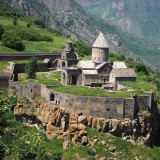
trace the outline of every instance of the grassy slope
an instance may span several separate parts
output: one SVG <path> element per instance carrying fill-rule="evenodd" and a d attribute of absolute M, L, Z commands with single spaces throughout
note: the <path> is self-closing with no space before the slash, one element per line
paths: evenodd
<path fill-rule="evenodd" d="M 43 29 L 41 29 L 38 27 L 33 25 L 27 30 L 34 31 L 32 32 L 37 31 L 39 32 L 43 35 L 48 35 L 52 37 L 53 38 L 53 42 L 44 42 L 46 41 L 36 42 L 23 40 L 24 46 L 25 44 L 25 48 L 24 52 L 55 52 L 53 51 L 61 52 L 64 47 L 65 47 L 65 43 L 67 39 L 66 37 L 62 36 L 56 36 L 55 34 Z M 4 17 L 0 17 L 0 25 L 1 25 L 6 29 L 10 28 L 15 29 L 26 27 L 27 29 L 27 23 L 23 21 L 19 20 L 18 21 L 18 25 L 16 26 L 13 25 L 13 19 Z M 17 52 L 16 50 L 8 48 L 3 45 L 1 41 L 0 42 L 0 51 L 1 53 L 8 52 Z"/>
<path fill-rule="evenodd" d="M 3 71 L 8 65 L 9 67 L 9 63 L 5 61 L 0 61 L 0 71 Z"/>

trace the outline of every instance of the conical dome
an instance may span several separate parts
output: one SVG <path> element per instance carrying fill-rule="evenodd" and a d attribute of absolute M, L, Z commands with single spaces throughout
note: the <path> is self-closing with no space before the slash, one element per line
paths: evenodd
<path fill-rule="evenodd" d="M 109 48 L 109 46 L 102 32 L 101 32 L 97 38 L 92 46 L 92 47 L 99 48 Z"/>

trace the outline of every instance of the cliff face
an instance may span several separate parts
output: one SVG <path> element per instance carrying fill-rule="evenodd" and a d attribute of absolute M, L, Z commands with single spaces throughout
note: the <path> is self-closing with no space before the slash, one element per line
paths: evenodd
<path fill-rule="evenodd" d="M 87 135 L 86 126 L 88 126 L 96 129 L 100 132 L 113 134 L 113 135 L 121 137 L 125 140 L 130 141 L 134 145 L 141 145 L 146 148 L 147 147 L 152 147 L 154 143 L 156 132 L 159 127 L 159 115 L 156 108 L 150 111 L 143 111 L 139 112 L 137 116 L 133 119 L 129 119 L 127 118 L 119 120 L 120 119 L 108 119 L 97 117 L 95 118 L 91 116 L 86 116 L 81 114 L 75 115 L 71 113 L 67 110 L 63 109 L 58 106 L 47 106 L 43 100 L 37 100 L 31 103 L 27 98 L 22 98 L 18 100 L 17 106 L 14 109 L 14 114 L 17 118 L 19 120 L 26 123 L 32 124 L 36 124 L 45 131 L 47 136 L 49 139 L 56 138 L 65 140 L 70 138 L 73 144 L 77 144 L 77 140 L 80 139 L 84 145 L 88 143 L 88 141 L 84 141 L 84 139 L 87 139 Z"/>

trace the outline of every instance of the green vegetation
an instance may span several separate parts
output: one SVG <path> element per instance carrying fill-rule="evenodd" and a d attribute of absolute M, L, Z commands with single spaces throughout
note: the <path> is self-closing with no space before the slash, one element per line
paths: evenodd
<path fill-rule="evenodd" d="M 120 138 L 113 136 L 110 134 L 99 133 L 97 130 L 87 127 L 87 132 L 89 138 L 96 136 L 98 137 L 98 141 L 93 147 L 89 146 L 82 146 L 82 144 L 78 144 L 77 146 L 73 145 L 68 149 L 64 150 L 62 146 L 62 140 L 55 139 L 51 140 L 47 139 L 46 135 L 43 131 L 37 130 L 34 126 L 30 127 L 16 120 L 16 119 L 12 112 L 13 107 L 16 105 L 16 100 L 14 97 L 8 98 L 6 89 L 0 89 L 0 94 L 4 96 L 2 99 L 0 95 L 0 132 L 1 133 L 0 144 L 0 159 L 5 160 L 11 159 L 12 160 L 18 159 L 23 160 L 45 160 L 43 159 L 52 160 L 68 160 L 85 159 L 83 160 L 94 159 L 94 155 L 98 155 L 98 159 L 105 156 L 109 159 L 113 158 L 112 159 L 116 158 L 122 160 L 128 159 L 132 160 L 136 157 L 143 160 L 149 159 L 148 160 L 159 160 L 160 148 L 155 146 L 151 149 L 145 149 L 141 147 L 137 147 L 133 146 L 130 142 L 125 141 Z M 116 148 L 115 154 L 113 154 L 107 149 L 112 146 Z"/>
<path fill-rule="evenodd" d="M 89 96 L 108 97 L 119 97 L 126 98 L 132 96 L 130 95 L 134 95 L 134 93 L 138 95 L 143 95 L 145 91 L 155 91 L 156 89 L 156 87 L 154 85 L 146 83 L 141 77 L 140 75 L 137 75 L 137 81 L 135 82 L 129 82 L 131 83 L 126 82 L 126 85 L 132 88 L 131 89 L 130 91 L 119 91 L 109 92 L 105 90 L 101 89 L 97 89 L 91 88 L 91 89 L 86 86 L 62 86 L 60 81 L 61 77 L 61 73 L 59 72 L 49 72 L 47 73 L 38 73 L 36 74 L 36 78 L 33 80 L 28 81 L 31 83 L 41 83 L 48 86 L 54 86 L 53 89 L 54 90 L 58 92 L 60 92 L 73 95 L 82 96 Z M 28 84 L 28 82 L 26 79 L 26 74 L 19 74 L 19 77 L 17 83 L 22 84 Z"/>
<path fill-rule="evenodd" d="M 12 49 L 16 49 L 14 50 L 20 51 L 24 50 L 25 46 L 23 44 L 21 39 L 15 32 L 9 31 L 5 31 L 4 34 L 2 34 L 1 38 L 3 43 L 4 43 L 5 46 L 11 48 Z"/>
<path fill-rule="evenodd" d="M 32 57 L 28 62 L 25 67 L 25 71 L 27 75 L 27 79 L 32 79 L 36 78 L 36 74 L 38 63 L 37 65 L 38 59 L 37 57 Z"/>
<path fill-rule="evenodd" d="M 0 71 L 2 71 L 6 68 L 7 68 L 8 65 L 9 67 L 9 63 L 6 61 L 0 61 Z"/>
<path fill-rule="evenodd" d="M 0 28 L 0 39 L 1 41 L 1 37 L 4 32 L 4 29 L 1 25 Z"/>
<path fill-rule="evenodd" d="M 25 79 L 27 79 L 27 75 L 23 73 L 20 73 L 18 79 L 19 80 L 15 83 L 21 84 L 25 84 L 25 85 L 29 83 L 39 83 L 44 84 L 48 86 L 54 86 L 61 85 L 61 73 L 59 72 L 46 72 L 42 73 L 36 73 L 36 78 L 34 79 L 30 79 L 28 83 L 28 80 Z"/>
<path fill-rule="evenodd" d="M 73 47 L 74 47 L 76 52 L 78 53 L 80 57 L 88 56 L 91 55 L 92 49 L 92 47 L 87 45 L 86 44 L 81 42 L 82 41 L 76 41 L 74 42 L 73 43 Z"/>
<path fill-rule="evenodd" d="M 16 15 L 13 19 L 13 23 L 14 25 L 18 25 L 18 21 Z"/>

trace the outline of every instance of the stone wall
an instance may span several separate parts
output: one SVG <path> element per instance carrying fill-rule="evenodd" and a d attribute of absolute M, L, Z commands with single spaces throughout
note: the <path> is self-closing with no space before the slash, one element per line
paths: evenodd
<path fill-rule="evenodd" d="M 57 52 L 52 52 L 54 53 L 24 53 L 26 54 L 22 53 L 3 53 L 5 54 L 1 53 L 0 55 L 0 59 L 3 60 L 9 61 L 14 60 L 27 60 L 33 57 L 37 57 L 41 60 L 43 60 L 47 58 L 51 58 L 53 59 L 60 58 L 61 56 L 61 54 Z"/>
<path fill-rule="evenodd" d="M 11 83 L 9 89 L 9 96 L 15 96 L 19 97 L 26 96 L 30 98 L 34 98 L 38 96 L 40 96 L 44 97 L 49 105 L 54 104 L 56 104 L 60 106 L 65 109 L 67 109 L 71 112 L 75 114 L 83 114 L 87 116 L 97 117 L 110 118 L 122 119 L 125 118 L 132 118 L 136 116 L 139 110 L 146 111 L 148 111 L 150 105 L 150 108 L 155 107 L 155 103 L 151 104 L 152 99 L 153 101 L 152 94 L 150 93 L 146 93 L 146 95 L 142 96 L 135 96 L 132 98 L 125 98 L 127 99 L 119 98 L 111 98 L 93 97 L 75 96 L 57 92 L 52 89 L 52 90 L 44 85 L 38 84 L 29 84 L 28 86 L 24 86 L 18 85 L 14 83 Z"/>
<path fill-rule="evenodd" d="M 15 64 L 14 71 L 13 73 L 24 73 L 25 72 L 25 68 L 26 64 Z M 38 63 L 37 70 L 37 72 L 43 72 L 47 71 L 47 63 Z"/>
<path fill-rule="evenodd" d="M 9 80 L 12 74 L 13 73 L 5 72 L 0 72 L 0 87 L 8 87 L 9 83 Z"/>

